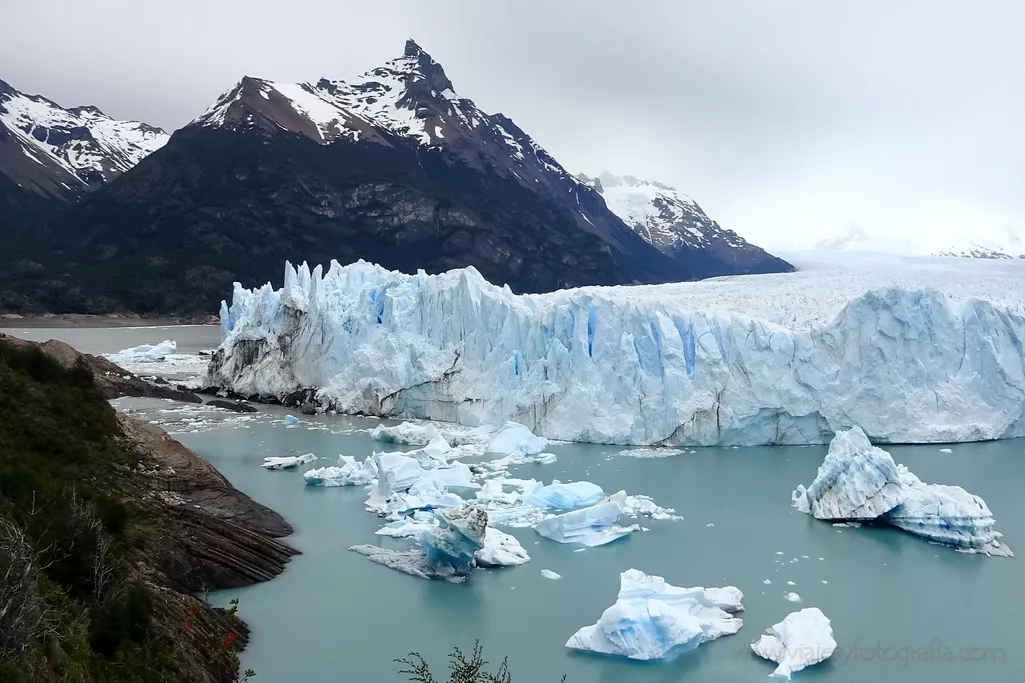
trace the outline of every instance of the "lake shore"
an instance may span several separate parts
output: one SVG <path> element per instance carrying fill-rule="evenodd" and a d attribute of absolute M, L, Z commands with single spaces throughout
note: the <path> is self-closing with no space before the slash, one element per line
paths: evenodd
<path fill-rule="evenodd" d="M 0 329 L 21 328 L 113 328 L 179 326 L 202 325 L 215 325 L 219 322 L 217 316 L 149 317 L 140 317 L 116 315 L 52 314 L 21 315 L 17 314 L 1 314 L 0 319 Z"/>

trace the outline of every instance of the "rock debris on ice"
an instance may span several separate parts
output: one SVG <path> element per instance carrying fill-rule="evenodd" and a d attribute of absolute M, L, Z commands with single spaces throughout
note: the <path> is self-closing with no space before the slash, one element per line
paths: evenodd
<path fill-rule="evenodd" d="M 739 589 L 730 586 L 722 588 L 680 588 L 669 584 L 661 577 L 648 575 L 635 569 L 621 573 L 621 585 L 616 603 L 604 611 L 595 625 L 582 628 L 567 641 L 566 646 L 573 649 L 640 660 L 664 660 L 696 648 L 702 643 L 738 632 L 743 622 L 733 614 L 741 611 L 743 595 Z"/>
<path fill-rule="evenodd" d="M 1009 547 L 1000 540 L 1002 535 L 995 530 L 995 519 L 983 499 L 967 492 L 960 487 L 924 483 L 905 467 L 894 463 L 889 453 L 871 445 L 863 432 L 857 427 L 837 433 L 813 483 L 806 489 L 801 485 L 793 494 L 794 507 L 821 519 L 872 521 L 884 522 L 937 543 L 951 546 L 966 552 L 978 552 L 993 556 L 1014 556 Z M 853 526 L 860 522 L 837 522 L 833 526 Z"/>
<path fill-rule="evenodd" d="M 811 607 L 789 614 L 783 621 L 767 629 L 767 633 L 751 645 L 753 651 L 760 657 L 776 662 L 778 665 L 772 675 L 790 680 L 792 674 L 832 657 L 837 645 L 833 638 L 830 620 L 817 608 Z"/>
<path fill-rule="evenodd" d="M 871 438 L 893 443 L 954 442 L 1025 436 L 1025 325 L 1020 302 L 995 285 L 984 291 L 993 301 L 970 297 L 981 289 L 950 274 L 916 281 L 907 268 L 888 279 L 848 280 L 844 291 L 815 287 L 833 276 L 822 271 L 642 287 L 595 287 L 519 296 L 486 282 L 473 267 L 435 275 L 405 275 L 360 261 L 346 266 L 286 268 L 283 288 L 234 289 L 231 306 L 221 307 L 222 343 L 211 362 L 208 383 L 244 394 L 282 397 L 301 388 L 317 387 L 316 402 L 339 412 L 445 420 L 468 425 L 501 424 L 516 418 L 541 437 L 613 444 L 686 446 L 826 443 L 835 431 L 860 425 Z M 779 301 L 801 307 L 799 316 Z"/>

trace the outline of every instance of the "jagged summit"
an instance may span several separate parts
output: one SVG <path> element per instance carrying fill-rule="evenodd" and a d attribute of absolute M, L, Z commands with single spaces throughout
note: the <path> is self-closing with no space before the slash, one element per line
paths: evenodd
<path fill-rule="evenodd" d="M 758 272 L 788 270 L 789 265 L 746 241 L 734 231 L 723 228 L 709 217 L 693 199 L 669 185 L 628 175 L 619 176 L 605 171 L 594 177 L 581 174 L 576 178 L 601 194 L 608 208 L 646 241 L 667 254 L 686 252 L 702 254 L 706 258 L 721 262 L 724 266 L 738 269 L 742 272 Z"/>
<path fill-rule="evenodd" d="M 105 183 L 131 168 L 147 155 L 165 144 L 169 136 L 160 129 L 140 122 L 115 120 L 93 105 L 65 108 L 42 96 L 22 93 L 6 82 L 0 81 L 0 172 L 24 190 L 50 197 L 68 197 Z"/>

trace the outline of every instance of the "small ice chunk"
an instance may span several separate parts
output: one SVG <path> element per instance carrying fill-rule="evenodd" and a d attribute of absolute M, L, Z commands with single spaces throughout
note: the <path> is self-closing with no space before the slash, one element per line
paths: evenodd
<path fill-rule="evenodd" d="M 553 480 L 551 484 L 546 486 L 537 482 L 533 487 L 526 489 L 520 500 L 527 505 L 548 509 L 569 510 L 592 505 L 600 501 L 606 496 L 601 486 L 585 481 L 562 483 L 558 480 Z"/>
<path fill-rule="evenodd" d="M 771 580 L 767 578 L 763 580 L 763 584 L 767 584 L 765 585 L 771 584 Z"/>
<path fill-rule="evenodd" d="M 833 638 L 830 620 L 817 608 L 806 608 L 790 614 L 781 622 L 774 625 L 751 646 L 753 651 L 760 657 L 776 662 L 778 665 L 772 675 L 789 680 L 793 673 L 830 658 L 836 649 L 836 643 Z"/>
<path fill-rule="evenodd" d="M 621 491 L 590 507 L 558 515 L 549 516 L 538 523 L 535 529 L 542 536 L 561 543 L 577 543 L 590 547 L 604 545 L 638 530 L 640 526 L 622 527 L 615 524 L 623 512 L 626 495 L 625 491 Z"/>
<path fill-rule="evenodd" d="M 334 467 L 330 466 L 308 470 L 303 476 L 307 486 L 335 487 L 346 486 L 363 486 L 368 485 L 375 481 L 378 473 L 376 461 L 370 456 L 363 461 L 356 461 L 353 456 L 339 456 L 340 467 Z"/>
<path fill-rule="evenodd" d="M 789 585 L 794 586 L 796 585 L 794 581 L 787 581 L 786 583 Z"/>
<path fill-rule="evenodd" d="M 540 453 L 548 446 L 548 440 L 542 437 L 535 436 L 528 427 L 518 423 L 509 421 L 491 439 L 485 450 L 490 454 L 508 455 L 517 453 L 525 455 L 535 455 Z"/>
<path fill-rule="evenodd" d="M 530 560 L 530 556 L 515 537 L 489 526 L 487 528 L 483 546 L 475 555 L 478 566 L 487 567 L 514 566 L 524 564 Z"/>
<path fill-rule="evenodd" d="M 315 461 L 318 457 L 312 453 L 307 453 L 299 456 L 265 457 L 261 466 L 266 469 L 273 470 L 278 470 L 294 468 Z"/>
<path fill-rule="evenodd" d="M 941 448 L 940 447 L 939 452 L 946 453 L 952 453 L 952 449 L 948 448 Z"/>
<path fill-rule="evenodd" d="M 574 553 L 578 553 L 585 552 L 586 550 L 586 548 L 580 548 L 573 550 Z"/>
<path fill-rule="evenodd" d="M 542 577 L 552 580 L 558 580 L 562 578 L 561 575 L 553 571 L 544 568 L 541 572 Z"/>
<path fill-rule="evenodd" d="M 784 555 L 783 551 L 776 551 L 775 555 Z"/>
<path fill-rule="evenodd" d="M 701 643 L 738 632 L 743 622 L 732 614 L 741 610 L 743 594 L 736 587 L 713 588 L 680 588 L 669 584 L 661 577 L 647 575 L 635 568 L 621 573 L 621 584 L 616 603 L 605 611 L 595 625 L 582 628 L 567 641 L 566 646 L 573 649 L 640 660 L 656 660 L 667 659 L 698 647 Z"/>
<path fill-rule="evenodd" d="M 783 597 L 788 601 L 797 603 L 801 601 L 801 597 L 795 592 L 786 592 Z"/>
<path fill-rule="evenodd" d="M 299 419 L 294 416 L 290 415 L 286 415 L 286 417 L 282 420 L 282 424 L 288 426 L 295 425 L 299 423 Z"/>
<path fill-rule="evenodd" d="M 713 523 L 709 523 L 704 526 L 708 527 L 713 527 L 716 525 Z"/>

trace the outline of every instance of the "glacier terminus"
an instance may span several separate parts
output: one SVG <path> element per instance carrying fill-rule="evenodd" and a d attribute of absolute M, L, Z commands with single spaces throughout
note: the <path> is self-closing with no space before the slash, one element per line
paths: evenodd
<path fill-rule="evenodd" d="M 751 276 L 672 285 L 582 288 L 537 295 L 518 295 L 485 281 L 473 267 L 437 274 L 404 275 L 361 261 L 345 266 L 286 266 L 282 289 L 234 287 L 232 303 L 221 307 L 222 342 L 211 363 L 207 383 L 242 395 L 282 399 L 304 390 L 323 408 L 345 413 L 438 420 L 473 426 L 516 421 L 547 438 L 595 443 L 698 446 L 827 443 L 835 432 L 857 425 L 876 443 L 962 442 L 1025 436 L 1025 307 L 1012 296 L 979 297 L 979 287 L 951 288 L 942 270 L 875 289 L 841 274 L 817 291 L 798 274 Z"/>

